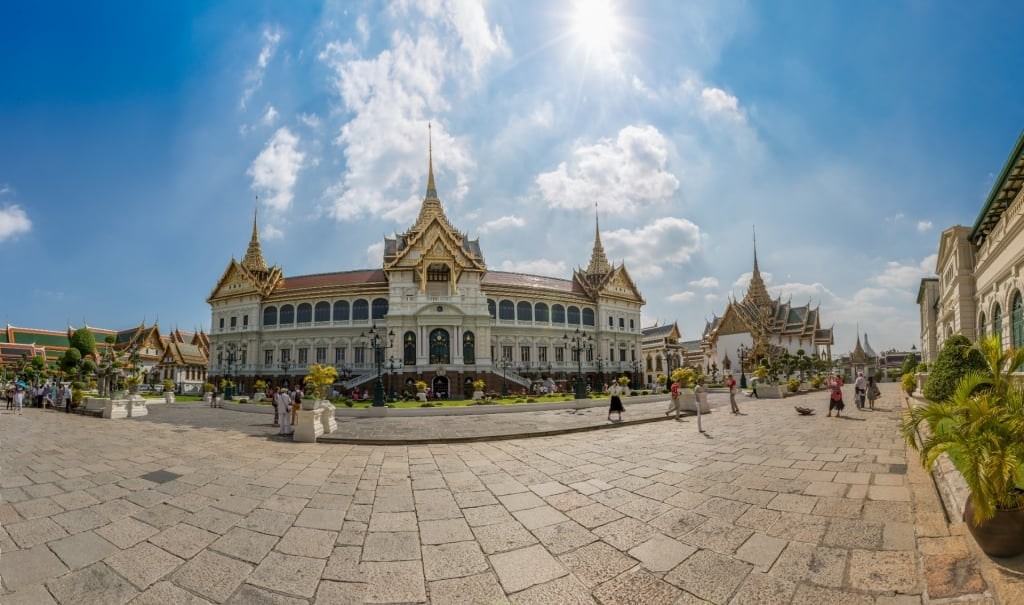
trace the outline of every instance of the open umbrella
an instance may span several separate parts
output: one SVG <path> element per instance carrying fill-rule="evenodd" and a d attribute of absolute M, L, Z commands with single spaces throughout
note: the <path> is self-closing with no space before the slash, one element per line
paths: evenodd
<path fill-rule="evenodd" d="M 29 386 L 23 381 L 17 381 L 15 384 L 16 387 L 22 388 L 26 388 Z"/>

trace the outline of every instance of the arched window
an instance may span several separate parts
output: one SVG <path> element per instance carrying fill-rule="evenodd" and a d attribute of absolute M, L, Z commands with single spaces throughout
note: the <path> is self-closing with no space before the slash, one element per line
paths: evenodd
<path fill-rule="evenodd" d="M 1002 350 L 1002 323 L 1001 308 L 998 302 L 993 309 L 992 320 L 992 328 L 993 334 L 998 338 L 1000 350 Z"/>
<path fill-rule="evenodd" d="M 333 321 L 349 321 L 349 311 L 350 309 L 348 301 L 344 300 L 339 300 L 334 303 L 333 308 Z"/>
<path fill-rule="evenodd" d="M 314 311 L 314 320 L 317 322 L 326 322 L 330 321 L 331 311 L 331 307 L 329 303 L 324 301 L 321 301 L 316 304 Z"/>
<path fill-rule="evenodd" d="M 496 318 L 496 302 L 492 299 L 488 299 L 487 303 L 489 316 L 493 319 Z"/>
<path fill-rule="evenodd" d="M 537 303 L 534 308 L 535 321 L 540 322 L 545 322 L 545 323 L 549 321 L 549 311 L 548 306 L 544 303 Z"/>
<path fill-rule="evenodd" d="M 282 325 L 294 323 L 294 307 L 289 304 L 282 306 L 280 310 L 280 316 L 279 320 Z"/>
<path fill-rule="evenodd" d="M 352 316 L 353 320 L 369 320 L 369 303 L 364 299 L 357 299 L 352 305 Z"/>
<path fill-rule="evenodd" d="M 565 310 L 563 306 L 558 304 L 556 304 L 551 307 L 552 316 L 552 320 L 551 320 L 553 324 L 565 324 Z"/>
<path fill-rule="evenodd" d="M 978 330 L 979 336 L 979 341 L 984 340 L 986 336 L 986 319 L 985 314 L 983 311 L 980 315 L 979 320 Z"/>
<path fill-rule="evenodd" d="M 463 340 L 463 363 L 469 365 L 475 364 L 475 337 L 473 332 L 468 331 L 464 333 Z"/>
<path fill-rule="evenodd" d="M 378 298 L 373 300 L 372 307 L 372 319 L 382 319 L 387 315 L 389 306 L 388 300 L 384 298 Z"/>
<path fill-rule="evenodd" d="M 264 309 L 263 318 L 263 326 L 272 326 L 277 324 L 277 307 L 271 306 Z"/>
<path fill-rule="evenodd" d="M 501 300 L 498 307 L 499 315 L 499 319 L 504 320 L 515 320 L 515 310 L 512 301 L 508 300 Z"/>
<path fill-rule="evenodd" d="M 567 312 L 568 324 L 573 325 L 580 325 L 580 308 L 573 306 L 569 306 Z"/>
<path fill-rule="evenodd" d="M 403 363 L 406 365 L 416 365 L 416 336 L 414 332 L 408 330 L 403 337 Z"/>
<path fill-rule="evenodd" d="M 528 302 L 522 301 L 517 304 L 517 319 L 520 321 L 532 321 L 532 305 Z"/>
<path fill-rule="evenodd" d="M 432 331 L 429 336 L 429 353 L 430 351 L 429 363 L 434 364 L 446 364 L 451 363 L 450 359 L 450 344 L 449 333 L 443 329 L 439 328 Z"/>
<path fill-rule="evenodd" d="M 297 312 L 297 323 L 308 323 L 312 321 L 312 305 L 308 303 L 302 303 L 298 305 Z"/>
<path fill-rule="evenodd" d="M 1012 303 L 1012 309 L 1011 313 L 1012 319 L 1012 345 L 1015 349 L 1024 347 L 1024 305 L 1022 305 L 1022 299 L 1020 291 L 1016 291 L 1014 295 Z"/>
<path fill-rule="evenodd" d="M 595 326 L 595 317 L 593 309 L 589 308 L 584 308 L 582 311 L 582 321 L 583 325 L 588 326 Z"/>

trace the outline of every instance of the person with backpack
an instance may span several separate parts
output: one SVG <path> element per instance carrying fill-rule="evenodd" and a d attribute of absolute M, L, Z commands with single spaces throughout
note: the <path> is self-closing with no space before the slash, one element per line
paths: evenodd
<path fill-rule="evenodd" d="M 292 395 L 293 402 L 290 421 L 291 426 L 295 424 L 297 420 L 297 414 L 301 406 L 303 394 L 301 387 L 297 385 Z"/>
<path fill-rule="evenodd" d="M 881 396 L 880 390 L 873 376 L 867 379 L 868 386 L 867 387 L 867 396 L 869 405 L 872 412 L 875 408 L 875 401 Z"/>
<path fill-rule="evenodd" d="M 670 388 L 670 393 L 671 397 L 669 406 L 665 413 L 666 417 L 674 411 L 675 413 L 676 420 L 679 420 L 681 413 L 681 407 L 680 386 L 678 381 L 673 381 Z"/>
<path fill-rule="evenodd" d="M 867 387 L 867 383 L 863 374 L 863 372 L 858 372 L 858 374 L 854 384 L 855 390 L 855 403 L 858 408 L 859 409 L 863 410 L 865 406 L 865 400 Z"/>
<path fill-rule="evenodd" d="M 840 417 L 840 413 L 845 408 L 842 396 L 842 380 L 838 375 L 834 375 L 830 381 L 829 386 L 830 395 L 828 415 L 826 416 L 831 417 L 833 408 L 836 412 L 836 418 Z"/>

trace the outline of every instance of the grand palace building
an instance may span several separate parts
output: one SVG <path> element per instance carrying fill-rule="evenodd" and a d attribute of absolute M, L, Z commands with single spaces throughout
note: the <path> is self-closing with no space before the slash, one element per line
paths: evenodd
<path fill-rule="evenodd" d="M 381 267 L 312 275 L 286 276 L 280 267 L 266 264 L 261 248 L 256 217 L 247 251 L 241 261 L 232 259 L 207 299 L 211 310 L 210 373 L 236 380 L 244 393 L 258 377 L 276 385 L 299 382 L 313 362 L 335 366 L 346 388 L 366 389 L 381 372 L 389 393 L 412 381 L 424 380 L 439 396 L 464 397 L 473 392 L 472 381 L 485 380 L 488 390 L 529 388 L 539 382 L 563 385 L 579 376 L 595 390 L 614 376 L 626 373 L 641 381 L 641 309 L 645 302 L 624 265 L 610 264 L 604 252 L 597 223 L 589 263 L 566 279 L 488 270 L 479 241 L 459 231 L 448 221 L 436 189 L 431 158 L 428 162 L 427 187 L 417 218 L 407 231 L 385 240 Z"/>
<path fill-rule="evenodd" d="M 973 341 L 988 335 L 997 335 L 1004 347 L 1024 348 L 1024 275 L 1024 138 L 1024 131 L 1019 136 L 972 227 L 957 225 L 945 230 L 941 235 L 936 265 L 936 277 L 922 278 L 917 298 L 920 314 L 922 361 L 933 363 L 945 340 L 954 334 L 963 334 Z"/>

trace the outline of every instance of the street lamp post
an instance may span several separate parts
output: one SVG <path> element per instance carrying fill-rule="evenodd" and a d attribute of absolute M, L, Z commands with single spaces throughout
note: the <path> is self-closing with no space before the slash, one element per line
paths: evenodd
<path fill-rule="evenodd" d="M 599 354 L 596 360 L 598 385 L 602 393 L 604 391 L 603 368 L 603 360 L 601 355 Z"/>
<path fill-rule="evenodd" d="M 644 385 L 640 385 L 638 377 L 641 367 L 641 363 L 639 359 L 633 359 L 630 363 L 631 368 L 633 375 L 632 379 L 633 381 L 634 388 L 640 388 Z"/>
<path fill-rule="evenodd" d="M 578 370 L 575 387 L 575 399 L 587 399 L 586 387 L 582 375 L 582 353 L 587 350 L 592 346 L 592 340 L 590 336 L 580 332 L 577 327 L 573 335 L 565 334 L 562 339 L 566 344 L 577 356 Z"/>
<path fill-rule="evenodd" d="M 499 364 L 503 371 L 502 397 L 507 397 L 509 393 L 507 385 L 507 373 L 508 369 L 512 367 L 514 363 L 510 358 L 504 357 Z"/>
<path fill-rule="evenodd" d="M 232 369 L 238 359 L 236 352 L 237 351 L 237 347 L 236 343 L 227 343 L 227 353 L 224 359 L 227 367 L 227 371 L 226 375 L 227 379 L 227 385 L 225 389 L 224 400 L 228 401 L 232 400 L 233 388 L 231 383 L 232 375 Z"/>
<path fill-rule="evenodd" d="M 388 398 L 391 398 L 391 395 L 394 391 L 392 381 L 392 377 L 395 371 L 403 367 L 403 361 L 396 359 L 392 354 L 386 366 L 389 372 L 388 389 Z"/>
<path fill-rule="evenodd" d="M 373 407 L 382 407 L 386 405 L 384 393 L 384 388 L 382 380 L 382 369 L 384 352 L 393 347 L 395 335 L 393 330 L 389 331 L 386 336 L 377 330 L 375 322 L 371 327 L 368 335 L 363 332 L 360 336 L 367 342 L 369 347 L 373 350 L 375 363 L 377 368 L 377 379 L 375 385 Z"/>
<path fill-rule="evenodd" d="M 289 370 L 292 366 L 291 362 L 287 360 L 282 360 L 278 365 L 281 370 L 283 370 L 285 377 L 285 382 L 289 382 L 288 374 Z M 288 386 L 291 387 L 290 383 Z"/>
<path fill-rule="evenodd" d="M 740 363 L 741 376 L 740 385 L 741 389 L 745 389 L 747 386 L 747 381 L 745 375 L 745 360 L 751 349 L 744 344 L 740 344 L 737 350 L 737 355 L 739 359 Z"/>

